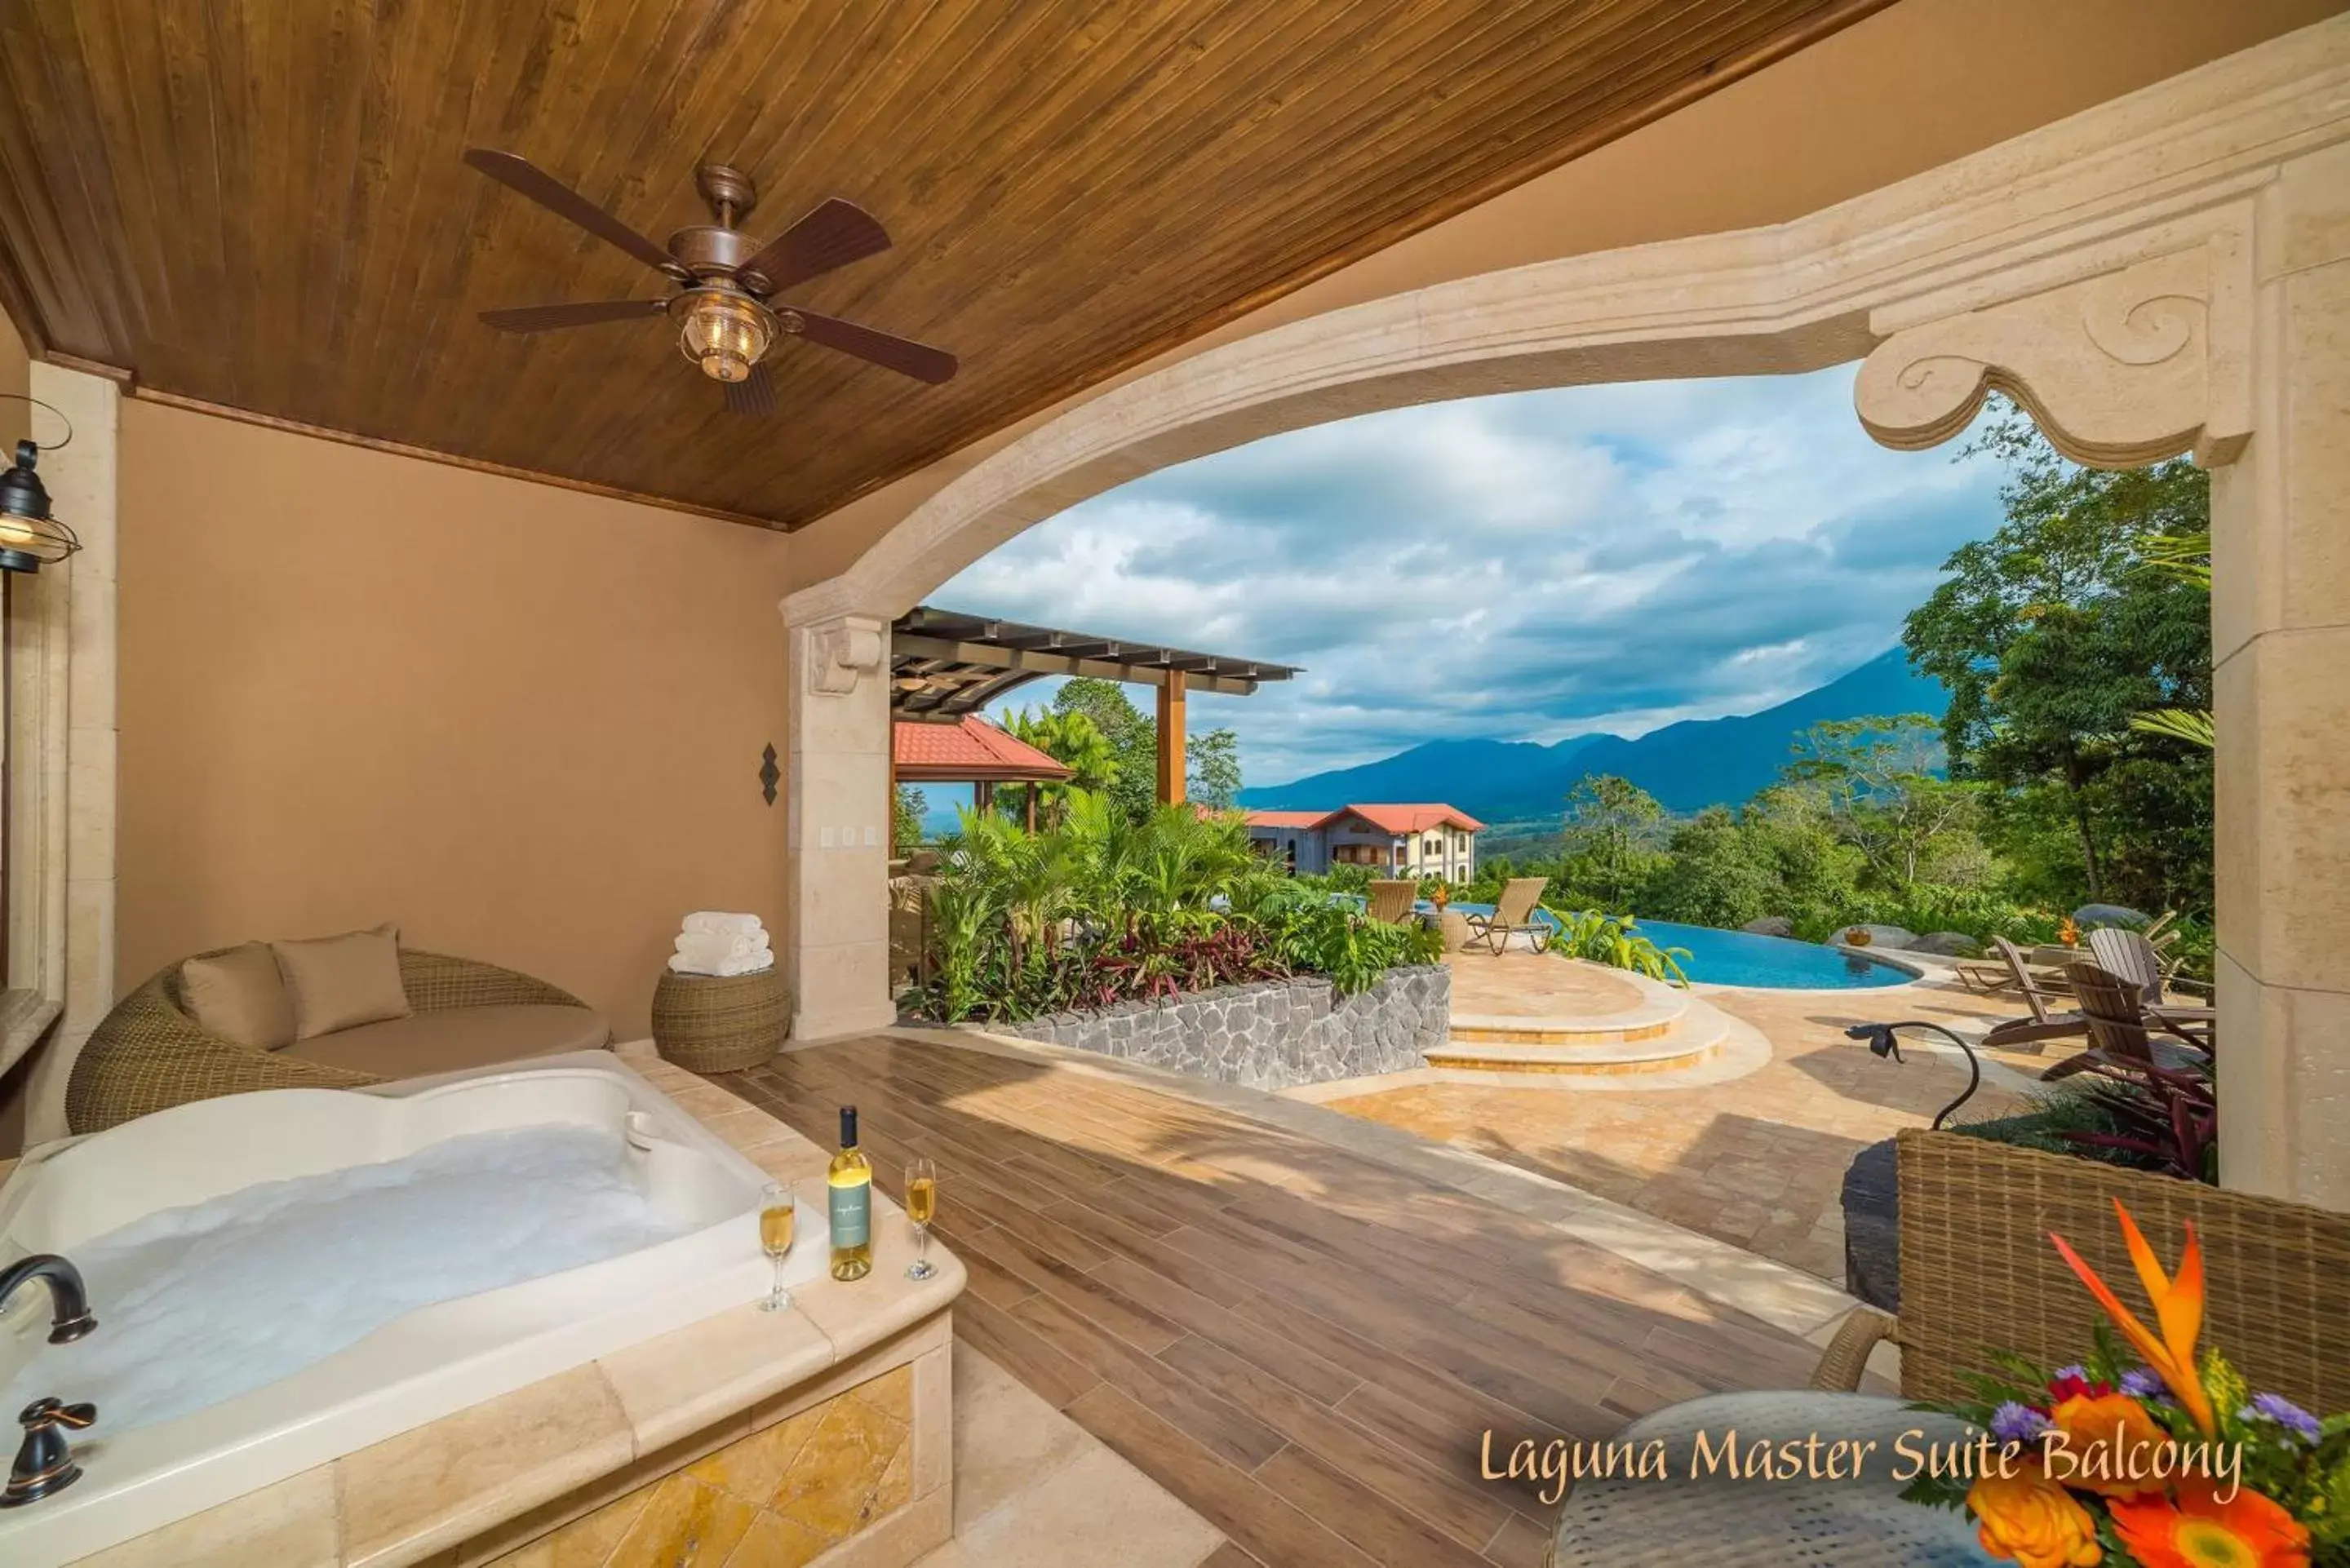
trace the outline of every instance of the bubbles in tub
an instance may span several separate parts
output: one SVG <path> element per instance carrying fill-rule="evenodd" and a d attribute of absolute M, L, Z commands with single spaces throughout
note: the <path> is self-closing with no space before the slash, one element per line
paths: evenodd
<path fill-rule="evenodd" d="M 101 1326 L 82 1342 L 40 1352 L 0 1396 L 0 1408 L 12 1411 L 45 1393 L 99 1405 L 100 1436 L 152 1425 L 248 1392 L 326 1358 L 412 1310 L 608 1259 L 675 1238 L 691 1227 L 665 1217 L 629 1176 L 618 1134 L 595 1127 L 551 1125 L 450 1137 L 400 1158 L 297 1179 L 260 1184 L 188 1207 L 159 1212 L 72 1248 Z"/>

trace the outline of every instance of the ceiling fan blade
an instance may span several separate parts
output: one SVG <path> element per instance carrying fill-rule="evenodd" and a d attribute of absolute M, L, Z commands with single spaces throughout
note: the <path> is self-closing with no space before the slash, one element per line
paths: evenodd
<path fill-rule="evenodd" d="M 665 301 L 619 300 L 556 304 L 535 306 L 493 309 L 480 313 L 481 321 L 502 331 L 524 333 L 645 317 L 666 310 Z"/>
<path fill-rule="evenodd" d="M 795 317 L 798 335 L 822 345 L 859 357 L 882 367 L 932 384 L 945 383 L 956 374 L 960 365 L 955 356 L 945 351 L 842 319 L 792 307 L 782 312 L 787 331 Z"/>
<path fill-rule="evenodd" d="M 743 416 L 757 417 L 774 413 L 776 405 L 772 379 L 764 363 L 753 364 L 744 380 L 723 383 L 725 406 L 732 411 Z"/>
<path fill-rule="evenodd" d="M 473 147 L 463 153 L 464 162 L 651 266 L 674 274 L 680 265 L 661 247 L 518 155 Z"/>
<path fill-rule="evenodd" d="M 827 198 L 737 269 L 737 276 L 753 272 L 760 275 L 759 290 L 770 294 L 786 290 L 807 279 L 889 248 L 891 241 L 877 219 L 859 206 L 840 198 Z"/>

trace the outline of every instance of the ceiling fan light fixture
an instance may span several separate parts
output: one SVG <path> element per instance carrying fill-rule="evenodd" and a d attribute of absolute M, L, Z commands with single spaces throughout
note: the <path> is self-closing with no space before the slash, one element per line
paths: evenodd
<path fill-rule="evenodd" d="M 705 286 L 684 291 L 671 305 L 671 315 L 680 327 L 680 350 L 711 379 L 728 383 L 743 381 L 772 344 L 777 329 L 775 315 L 754 297 L 728 287 Z"/>

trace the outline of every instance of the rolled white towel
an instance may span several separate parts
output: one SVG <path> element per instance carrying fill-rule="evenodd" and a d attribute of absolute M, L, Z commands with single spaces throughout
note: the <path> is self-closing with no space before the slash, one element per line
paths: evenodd
<path fill-rule="evenodd" d="M 686 934 L 728 935 L 757 935 L 763 931 L 761 919 L 754 914 L 710 911 L 697 911 L 685 916 L 681 923 L 681 931 Z"/>
<path fill-rule="evenodd" d="M 732 977 L 765 971 L 773 967 L 774 959 L 771 951 L 761 951 L 751 955 L 711 961 L 697 960 L 681 953 L 672 955 L 669 961 L 669 968 L 677 973 L 720 977 Z"/>
<path fill-rule="evenodd" d="M 673 951 L 698 960 L 705 959 L 712 961 L 745 957 L 766 952 L 770 950 L 770 939 L 763 929 L 753 935 L 702 934 L 695 933 L 681 934 L 673 940 Z"/>

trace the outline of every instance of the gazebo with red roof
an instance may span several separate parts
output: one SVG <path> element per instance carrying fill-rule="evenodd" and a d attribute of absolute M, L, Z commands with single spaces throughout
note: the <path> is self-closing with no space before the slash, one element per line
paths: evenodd
<path fill-rule="evenodd" d="M 951 723 L 899 720 L 893 726 L 893 775 L 898 783 L 969 782 L 973 784 L 974 805 L 983 809 L 992 803 L 994 787 L 1001 783 L 1046 784 L 1066 782 L 1074 772 L 1048 754 L 974 714 L 964 714 Z M 1028 827 L 1035 829 L 1035 791 L 1028 794 Z"/>

